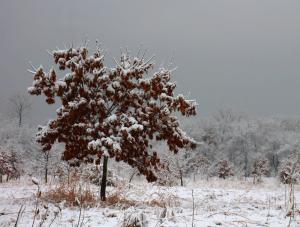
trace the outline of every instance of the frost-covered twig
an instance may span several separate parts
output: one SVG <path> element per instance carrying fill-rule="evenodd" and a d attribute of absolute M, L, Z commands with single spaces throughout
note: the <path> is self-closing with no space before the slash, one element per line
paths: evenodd
<path fill-rule="evenodd" d="M 55 220 L 58 216 L 59 212 L 54 212 L 54 216 L 51 221 L 48 227 L 52 227 L 51 226 L 54 222 Z M 60 209 L 60 208 L 59 207 L 59 209 Z"/>
<path fill-rule="evenodd" d="M 19 220 L 21 216 L 25 209 L 24 205 L 22 204 L 18 212 L 17 218 L 14 226 L 15 227 L 19 226 L 18 225 Z"/>
<path fill-rule="evenodd" d="M 194 195 L 194 191 L 192 188 L 192 227 L 194 227 L 194 220 L 195 210 Z"/>
<path fill-rule="evenodd" d="M 42 227 L 45 222 L 46 221 L 49 214 L 49 207 L 48 206 L 44 206 L 44 207 L 46 210 L 46 212 L 42 215 L 42 219 L 39 224 L 39 227 Z"/>
<path fill-rule="evenodd" d="M 37 184 L 38 190 L 37 188 L 36 200 L 34 214 L 33 220 L 32 227 L 34 227 L 34 222 L 35 224 L 36 217 L 39 212 L 38 206 L 39 202 L 39 198 L 41 195 L 40 187 L 39 185 L 39 181 L 34 177 L 33 176 L 32 181 L 36 186 Z"/>

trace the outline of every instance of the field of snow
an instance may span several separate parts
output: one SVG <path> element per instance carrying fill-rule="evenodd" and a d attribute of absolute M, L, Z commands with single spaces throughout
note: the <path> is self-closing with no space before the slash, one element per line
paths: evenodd
<path fill-rule="evenodd" d="M 143 224 L 134 226 L 163 227 L 180 226 L 184 227 L 193 225 L 197 227 L 220 226 L 268 226 L 273 227 L 288 226 L 290 219 L 286 217 L 285 192 L 285 187 L 274 179 L 265 179 L 263 184 L 257 185 L 253 185 L 251 181 L 227 180 L 212 179 L 208 181 L 189 182 L 187 187 L 160 187 L 145 183 L 134 182 L 130 187 L 126 186 L 117 189 L 119 194 L 128 201 L 122 203 L 109 206 L 100 205 L 96 208 L 82 209 L 81 211 L 77 208 L 68 208 L 61 204 L 57 205 L 42 203 L 39 206 L 39 213 L 36 217 L 35 226 L 41 226 L 43 216 L 48 215 L 42 226 L 104 226 L 102 227 L 129 226 L 125 224 L 129 219 L 138 218 L 142 220 Z M 24 205 L 23 210 L 20 215 L 18 226 L 32 226 L 35 207 L 35 200 L 36 186 L 29 180 L 22 180 L 22 182 L 17 181 L 0 184 L 0 226 L 6 227 L 10 226 L 14 226 L 19 211 L 22 204 Z M 295 187 L 296 211 L 300 205 L 300 195 L 299 186 Z M 300 226 L 300 219 L 299 212 L 296 212 L 296 216 L 290 224 L 290 226 Z M 50 186 L 45 185 L 40 185 L 43 192 Z M 112 194 L 116 189 L 108 188 L 108 195 Z M 94 188 L 95 194 L 98 188 Z M 48 211 L 46 215 L 46 207 L 48 207 Z"/>

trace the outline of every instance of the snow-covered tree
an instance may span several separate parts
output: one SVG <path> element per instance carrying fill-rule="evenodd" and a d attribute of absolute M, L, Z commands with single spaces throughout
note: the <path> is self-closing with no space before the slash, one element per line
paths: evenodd
<path fill-rule="evenodd" d="M 195 181 L 196 174 L 200 174 L 200 175 L 208 177 L 209 169 L 211 163 L 204 155 L 200 154 L 197 154 L 195 151 L 195 155 L 191 158 L 188 160 L 186 170 L 189 173 L 193 173 L 194 179 Z"/>
<path fill-rule="evenodd" d="M 0 180 L 2 183 L 2 176 L 5 175 L 7 176 L 7 181 L 10 179 L 19 179 L 22 171 L 21 166 L 22 162 L 14 151 L 10 152 L 7 152 L 6 149 L 1 147 L 0 150 Z"/>
<path fill-rule="evenodd" d="M 21 170 L 22 160 L 17 156 L 16 152 L 12 151 L 9 157 L 9 163 L 12 169 L 11 173 L 8 176 L 8 178 L 13 179 L 18 179 L 20 178 L 22 169 Z"/>
<path fill-rule="evenodd" d="M 290 185 L 299 182 L 300 178 L 300 156 L 299 154 L 297 155 L 293 155 L 289 156 L 286 160 L 283 161 L 280 167 L 279 176 L 280 182 L 282 182 L 284 184 L 288 184 Z"/>
<path fill-rule="evenodd" d="M 234 175 L 234 173 L 231 166 L 229 164 L 227 160 L 220 160 L 217 165 L 217 173 L 219 178 L 221 178 L 226 179 L 226 178 Z"/>
<path fill-rule="evenodd" d="M 160 157 L 162 163 L 164 164 L 165 168 L 156 173 L 157 177 L 158 175 L 158 181 L 157 179 L 158 184 L 171 186 L 176 185 L 180 182 L 181 187 L 184 183 L 183 181 L 184 173 L 185 175 L 186 163 L 187 159 L 186 158 L 186 154 L 183 152 L 170 156 L 166 151 L 162 151 L 164 152 L 159 151 L 158 153 Z"/>
<path fill-rule="evenodd" d="M 7 176 L 11 174 L 13 171 L 12 167 L 10 163 L 10 158 L 8 154 L 1 149 L 0 152 L 0 183 L 2 183 L 3 179 L 3 175 L 7 175 Z"/>
<path fill-rule="evenodd" d="M 269 172 L 269 164 L 267 160 L 263 158 L 258 158 L 260 159 L 256 159 L 253 164 L 252 171 L 253 181 L 254 183 L 258 183 L 262 181 L 262 176 L 266 176 Z"/>
<path fill-rule="evenodd" d="M 24 123 L 21 128 L 17 125 L 15 121 L 11 121 L 8 117 L 2 116 L 0 114 L 0 122 L 1 126 L 0 131 L 0 143 L 1 149 L 6 152 L 8 156 L 14 155 L 18 161 L 23 161 L 18 166 L 20 169 L 22 174 L 24 173 L 28 174 L 36 170 L 34 166 L 39 165 L 39 161 L 36 157 L 39 153 L 36 145 L 34 139 L 34 130 L 30 127 Z"/>
<path fill-rule="evenodd" d="M 295 216 L 296 201 L 295 198 L 295 184 L 299 182 L 300 180 L 300 153 L 298 152 L 295 153 L 291 155 L 281 163 L 279 174 L 279 178 L 281 182 L 289 187 L 289 190 L 287 202 L 287 212 L 286 216 Z"/>
<path fill-rule="evenodd" d="M 170 150 L 176 153 L 182 148 L 196 148 L 196 142 L 192 139 L 180 128 L 178 119 L 172 114 L 177 111 L 187 117 L 196 114 L 196 106 L 194 101 L 185 99 L 183 95 L 174 96 L 176 84 L 170 80 L 172 70 L 162 69 L 147 78 L 145 77 L 154 66 L 151 59 L 146 61 L 143 57 L 130 58 L 128 53 L 123 53 L 120 60 L 114 68 L 109 68 L 104 65 L 104 57 L 98 47 L 93 55 L 89 55 L 87 47 L 83 47 L 53 51 L 54 60 L 60 70 L 69 70 L 63 78 L 59 79 L 53 67 L 47 74 L 41 66 L 34 70 L 34 79 L 33 86 L 28 89 L 29 93 L 33 95 L 45 95 L 47 104 L 53 104 L 56 100 L 60 100 L 61 106 L 57 111 L 57 118 L 51 121 L 45 126 L 39 128 L 37 140 L 42 146 L 44 151 L 49 151 L 55 142 L 61 142 L 65 144 L 63 159 L 79 164 L 81 160 L 90 162 L 103 157 L 103 171 L 101 197 L 104 201 L 108 157 L 113 158 L 117 161 L 123 161 L 138 169 L 141 174 L 145 175 L 148 181 L 156 181 L 155 170 L 164 167 L 157 154 L 151 150 L 150 140 L 165 140 Z"/>
<path fill-rule="evenodd" d="M 267 158 L 270 165 L 269 171 L 271 175 L 277 176 L 280 162 L 295 151 L 300 145 L 300 128 L 297 120 L 274 118 L 261 119 L 259 118 L 250 118 L 250 116 L 231 113 L 227 111 L 222 111 L 212 118 L 210 117 L 206 119 L 202 118 L 201 121 L 197 121 L 193 122 L 195 131 L 190 134 L 199 141 L 203 143 L 199 150 L 204 155 L 213 163 L 217 160 L 222 159 L 226 159 L 232 163 L 236 173 L 240 176 L 247 177 L 251 176 L 252 164 L 258 156 L 263 156 Z"/>

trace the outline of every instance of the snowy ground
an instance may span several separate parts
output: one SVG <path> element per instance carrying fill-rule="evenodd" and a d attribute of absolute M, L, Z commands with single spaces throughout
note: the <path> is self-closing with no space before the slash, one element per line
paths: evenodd
<path fill-rule="evenodd" d="M 97 208 L 85 209 L 81 211 L 82 226 L 124 226 L 124 220 L 138 216 L 143 218 L 145 226 L 151 227 L 188 226 L 192 226 L 192 222 L 197 226 L 201 227 L 212 226 L 268 226 L 272 227 L 281 226 L 288 226 L 289 218 L 285 217 L 286 213 L 285 204 L 285 188 L 274 179 L 267 179 L 260 185 L 253 185 L 251 181 L 225 180 L 213 180 L 207 181 L 201 181 L 194 183 L 189 183 L 187 187 L 159 187 L 144 183 L 136 183 L 129 188 L 128 186 L 121 189 L 120 193 L 126 198 L 135 202 L 136 206 L 132 207 L 120 204 L 119 206 L 107 207 L 100 206 Z M 30 180 L 23 182 L 10 182 L 0 184 L 0 226 L 14 226 L 20 207 L 23 203 L 25 209 L 19 220 L 19 226 L 32 226 L 36 187 Z M 54 221 L 51 226 L 77 226 L 79 218 L 79 209 L 66 208 L 61 205 L 62 210 Z M 50 204 L 48 206 L 50 211 L 48 217 L 43 226 L 49 226 L 59 208 Z M 35 226 L 39 226 L 41 222 L 41 218 L 45 212 L 45 208 L 40 208 L 40 212 L 35 222 Z M 300 217 L 298 213 L 296 217 L 292 222 L 290 226 L 300 226 Z M 296 202 L 300 202 L 300 196 L 299 185 L 295 190 Z M 42 185 L 42 190 L 46 190 L 48 186 Z M 113 193 L 113 189 L 109 188 L 109 193 Z M 193 200 L 194 202 L 194 219 L 193 216 Z M 296 208 L 300 207 L 300 203 L 297 203 Z M 162 203 L 166 208 L 162 207 Z"/>

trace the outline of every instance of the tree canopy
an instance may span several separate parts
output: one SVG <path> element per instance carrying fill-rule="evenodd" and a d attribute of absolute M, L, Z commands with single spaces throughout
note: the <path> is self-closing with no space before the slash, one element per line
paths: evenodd
<path fill-rule="evenodd" d="M 120 61 L 115 61 L 116 65 L 113 69 L 104 65 L 104 56 L 99 48 L 90 56 L 87 46 L 53 51 L 52 55 L 59 70 L 67 72 L 64 77 L 58 78 L 57 73 L 53 67 L 48 73 L 41 67 L 34 70 L 33 86 L 27 89 L 31 95 L 45 95 L 47 104 L 52 104 L 59 100 L 60 106 L 57 110 L 57 116 L 55 120 L 50 120 L 46 126 L 40 126 L 37 135 L 37 141 L 41 144 L 44 151 L 50 150 L 54 143 L 59 142 L 66 144 L 62 159 L 75 163 L 99 161 L 102 156 L 113 158 L 117 161 L 123 161 L 136 168 L 150 181 L 156 181 L 155 171 L 164 167 L 157 154 L 151 148 L 151 140 L 165 140 L 170 150 L 176 153 L 182 148 L 190 149 L 195 148 L 197 143 L 182 130 L 174 113 L 178 112 L 185 116 L 196 115 L 196 101 L 188 100 L 182 95 L 173 95 L 177 84 L 171 81 L 172 70 L 162 68 L 148 77 L 154 66 L 152 59 L 146 60 L 142 57 L 131 58 L 127 52 L 121 54 Z"/>

